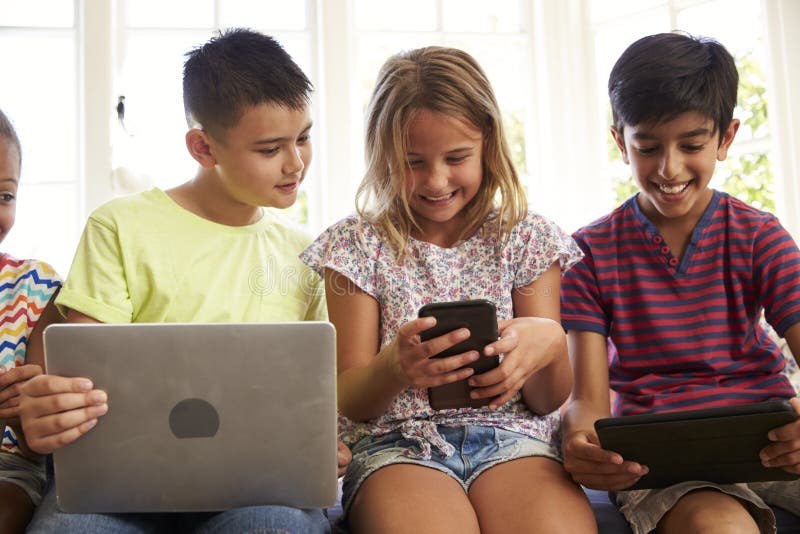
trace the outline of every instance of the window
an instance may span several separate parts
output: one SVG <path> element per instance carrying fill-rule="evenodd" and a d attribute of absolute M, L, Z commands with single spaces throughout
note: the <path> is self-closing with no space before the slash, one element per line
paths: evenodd
<path fill-rule="evenodd" d="M 67 0 L 30 0 L 24 1 L 0 0 L 0 48 L 3 57 L 4 83 L 0 84 L 0 107 L 15 125 L 22 147 L 22 174 L 18 194 L 16 224 L 0 249 L 20 257 L 37 257 L 49 262 L 60 272 L 65 274 L 73 255 L 79 230 L 83 223 L 80 200 L 81 151 L 80 132 L 81 128 L 80 75 L 78 48 L 80 27 L 74 2 Z"/>
<path fill-rule="evenodd" d="M 800 233 L 800 193 L 793 179 L 800 171 L 796 142 L 800 137 L 800 7 L 796 0 L 589 0 L 307 0 L 292 2 L 273 0 L 106 0 L 0 0 L 0 44 L 6 73 L 13 73 L 13 82 L 0 85 L 0 107 L 15 121 L 23 146 L 23 170 L 16 226 L 0 249 L 18 256 L 44 258 L 65 276 L 87 214 L 113 196 L 153 186 L 170 187 L 191 177 L 196 169 L 182 142 L 185 130 L 180 82 L 184 52 L 208 39 L 218 27 L 248 26 L 276 36 L 313 81 L 314 160 L 292 215 L 314 234 L 354 209 L 354 195 L 363 171 L 363 113 L 380 65 L 398 50 L 434 44 L 461 47 L 474 55 L 486 71 L 501 104 L 512 150 L 533 207 L 570 231 L 609 211 L 619 201 L 613 184 L 625 184 L 630 170 L 610 157 L 609 114 L 605 86 L 610 67 L 625 47 L 639 36 L 676 28 L 717 38 L 734 52 L 742 71 L 741 101 L 737 115 L 744 121 L 726 165 L 720 165 L 716 184 L 767 210 L 773 207 L 796 238 Z M 125 96 L 124 124 L 117 121 L 116 105 Z"/>

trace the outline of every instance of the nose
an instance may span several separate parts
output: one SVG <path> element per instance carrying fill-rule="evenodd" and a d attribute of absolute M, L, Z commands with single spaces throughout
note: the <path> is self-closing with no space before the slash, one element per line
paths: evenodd
<path fill-rule="evenodd" d="M 428 190 L 432 192 L 440 191 L 446 187 L 449 181 L 447 169 L 445 165 L 437 164 L 439 165 L 432 165 L 425 177 L 422 185 Z"/>
<path fill-rule="evenodd" d="M 287 150 L 286 153 L 287 155 L 284 161 L 283 170 L 284 174 L 289 175 L 301 173 L 305 167 L 301 152 L 302 148 L 298 147 L 294 147 Z"/>
<path fill-rule="evenodd" d="M 661 178 L 668 181 L 675 180 L 679 176 L 682 169 L 682 161 L 683 157 L 680 151 L 675 149 L 666 149 L 659 165 L 659 174 Z"/>

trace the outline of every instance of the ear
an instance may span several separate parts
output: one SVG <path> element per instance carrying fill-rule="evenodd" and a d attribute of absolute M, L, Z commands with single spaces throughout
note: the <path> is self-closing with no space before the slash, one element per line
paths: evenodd
<path fill-rule="evenodd" d="M 610 132 L 620 152 L 622 159 L 625 164 L 630 164 L 630 163 L 625 144 L 624 135 L 622 132 L 618 132 L 613 126 L 610 128 Z"/>
<path fill-rule="evenodd" d="M 206 132 L 197 128 L 191 128 L 186 134 L 185 138 L 186 146 L 191 156 L 204 168 L 209 168 L 216 165 L 216 160 L 211 152 L 208 135 Z"/>
<path fill-rule="evenodd" d="M 717 151 L 717 161 L 724 161 L 727 157 L 727 152 L 733 141 L 740 125 L 740 121 L 737 119 L 733 119 L 726 130 L 723 136 Z"/>

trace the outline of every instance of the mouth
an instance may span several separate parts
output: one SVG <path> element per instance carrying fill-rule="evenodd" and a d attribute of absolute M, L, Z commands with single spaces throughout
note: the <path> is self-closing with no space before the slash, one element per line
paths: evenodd
<path fill-rule="evenodd" d="M 299 185 L 299 181 L 295 181 L 293 182 L 276 185 L 276 189 L 278 189 L 284 192 L 291 192 L 295 191 L 298 187 Z"/>
<path fill-rule="evenodd" d="M 444 202 L 451 199 L 456 195 L 457 191 L 453 191 L 443 195 L 435 196 L 431 196 L 419 195 L 422 199 L 428 202 L 435 203 Z"/>
<path fill-rule="evenodd" d="M 654 184 L 660 192 L 666 195 L 678 195 L 684 192 L 688 188 L 692 181 L 682 183 L 678 184 L 668 184 L 658 183 Z"/>

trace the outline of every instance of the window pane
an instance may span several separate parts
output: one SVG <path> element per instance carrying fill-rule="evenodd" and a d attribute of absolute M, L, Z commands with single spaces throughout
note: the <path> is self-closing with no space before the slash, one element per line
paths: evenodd
<path fill-rule="evenodd" d="M 392 0 L 355 0 L 356 27 L 360 30 L 416 31 L 433 31 L 437 29 L 437 18 L 436 2 L 429 0 L 406 0 L 399 2 Z"/>
<path fill-rule="evenodd" d="M 78 219 L 77 206 L 80 206 L 76 184 L 38 185 L 26 183 L 23 175 L 18 194 L 16 221 L 9 235 L 2 243 L 2 250 L 20 258 L 34 258 L 50 263 L 62 277 L 66 276 L 76 248 L 82 224 Z"/>
<path fill-rule="evenodd" d="M 443 26 L 445 31 L 462 32 L 472 32 L 515 33 L 521 31 L 522 16 L 520 2 L 519 0 L 494 0 L 490 3 L 483 0 L 443 0 Z"/>
<path fill-rule="evenodd" d="M 22 32 L 21 31 L 0 32 L 0 50 L 15 50 L 16 53 L 3 55 L 3 67 L 5 72 L 13 72 L 16 79 L 25 83 L 0 83 L 0 100 L 3 109 L 13 120 L 22 144 L 24 181 L 32 183 L 44 181 L 71 181 L 77 179 L 78 129 L 77 117 L 78 113 L 75 40 L 72 32 L 59 32 L 52 34 L 40 31 Z"/>
<path fill-rule="evenodd" d="M 189 156 L 185 147 L 184 137 L 187 127 L 184 116 L 182 93 L 182 72 L 185 52 L 206 41 L 211 34 L 203 32 L 172 32 L 130 31 L 119 87 L 121 92 L 126 96 L 125 104 L 126 110 L 125 123 L 127 134 L 117 127 L 113 149 L 113 166 L 127 168 L 126 176 L 141 189 L 150 185 L 146 175 L 158 186 L 167 188 L 181 183 L 192 177 L 197 163 Z"/>
<path fill-rule="evenodd" d="M 760 0 L 715 0 L 679 11 L 677 18 L 679 29 L 695 34 L 712 37 L 719 41 L 732 52 L 747 47 L 752 47 L 753 42 L 762 32 L 760 9 Z M 730 13 L 722 18 L 719 13 Z"/>
<path fill-rule="evenodd" d="M 642 12 L 650 8 L 658 6 L 666 7 L 668 0 L 592 0 L 588 2 L 592 24 L 600 22 L 637 14 Z"/>
<path fill-rule="evenodd" d="M 220 27 L 240 27 L 263 28 L 286 30 L 306 30 L 306 19 L 305 2 L 287 2 L 283 0 L 260 0 L 256 2 L 249 0 L 224 0 L 220 5 Z"/>
<path fill-rule="evenodd" d="M 49 27 L 68 28 L 74 26 L 74 2 L 70 0 L 0 0 L 0 26 L 35 27 Z"/>
<path fill-rule="evenodd" d="M 125 2 L 126 26 L 140 28 L 211 28 L 214 24 L 214 0 L 130 0 Z"/>

